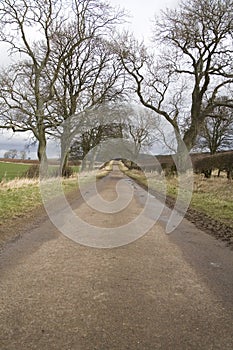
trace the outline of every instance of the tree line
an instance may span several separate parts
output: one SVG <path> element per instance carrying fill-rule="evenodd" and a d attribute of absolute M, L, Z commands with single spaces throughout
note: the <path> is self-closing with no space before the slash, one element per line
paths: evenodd
<path fill-rule="evenodd" d="M 7 151 L 4 154 L 4 158 L 7 159 L 18 159 L 25 160 L 26 158 L 26 151 L 23 150 L 19 151 L 16 149 L 11 149 Z"/>
<path fill-rule="evenodd" d="M 0 71 L 0 127 L 18 132 L 30 131 L 38 142 L 37 154 L 45 172 L 47 168 L 47 159 L 46 150 L 49 137 L 61 139 L 61 157 L 64 165 L 71 147 L 66 147 L 71 134 L 76 136 L 71 146 L 84 156 L 90 149 L 107 137 L 117 136 L 129 139 L 135 144 L 135 149 L 138 153 L 143 145 L 150 146 L 154 141 L 167 142 L 162 120 L 166 121 L 172 128 L 175 136 L 175 153 L 183 155 L 185 146 L 189 152 L 198 144 L 199 148 L 209 148 L 213 154 L 221 147 L 232 148 L 233 73 L 232 75 L 233 4 L 232 0 L 192 0 L 188 2 L 181 1 L 176 9 L 167 9 L 161 12 L 160 16 L 154 18 L 153 29 L 153 40 L 150 46 L 140 42 L 130 32 L 120 32 L 118 27 L 127 20 L 126 11 L 112 7 L 108 2 L 96 0 L 6 0 L 0 4 L 0 40 L 7 43 L 12 57 L 16 57 L 17 63 L 13 63 Z M 146 111 L 142 116 L 128 107 L 132 101 L 139 102 Z M 111 120 L 109 113 L 120 105 L 117 121 Z M 108 106 L 106 116 L 98 112 L 102 105 Z"/>

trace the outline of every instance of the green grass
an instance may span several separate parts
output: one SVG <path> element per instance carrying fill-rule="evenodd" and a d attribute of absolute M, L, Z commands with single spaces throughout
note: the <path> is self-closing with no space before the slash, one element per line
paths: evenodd
<path fill-rule="evenodd" d="M 4 162 L 0 162 L 0 181 L 4 180 L 3 179 L 7 181 L 15 178 L 19 178 L 23 176 L 23 175 L 28 169 L 31 165 L 29 164 L 11 163 Z"/>
<path fill-rule="evenodd" d="M 11 181 L 5 182 L 5 181 L 0 184 L 0 224 L 4 223 L 9 222 L 13 219 L 20 217 L 41 205 L 42 205 L 42 200 L 40 191 L 39 180 L 35 180 L 25 179 L 15 179 Z M 45 186 L 46 191 L 43 196 L 44 196 L 44 200 L 53 198 L 60 195 L 60 191 L 58 189 L 58 178 L 50 179 L 48 180 L 48 184 Z M 62 179 L 62 188 L 65 194 L 72 192 L 78 189 L 78 184 L 77 177 L 67 179 Z M 110 171 L 104 171 L 104 170 L 97 173 L 96 178 L 101 178 L 107 175 Z M 88 176 L 82 178 L 82 183 L 89 182 L 90 177 L 88 173 Z M 75 167 L 76 172 L 79 167 Z M 49 198 L 45 198 L 47 193 L 48 197 Z"/>
<path fill-rule="evenodd" d="M 0 223 L 2 223 L 10 219 L 10 220 L 20 216 L 24 213 L 26 213 L 35 208 L 41 204 L 41 199 L 39 187 L 35 185 L 31 185 L 24 187 L 20 188 L 16 188 L 0 189 L 0 215 L 1 219 Z"/>
<path fill-rule="evenodd" d="M 230 199 L 220 199 L 220 195 L 216 195 L 215 193 L 194 193 L 192 198 L 191 205 L 194 208 L 205 213 L 206 214 L 211 217 L 227 224 L 232 227 L 233 227 L 233 201 Z"/>
<path fill-rule="evenodd" d="M 4 222 L 9 221 L 16 218 L 21 216 L 29 212 L 42 204 L 42 202 L 39 185 L 35 180 L 34 183 L 26 183 L 20 187 L 14 187 L 15 184 L 7 186 L 1 186 L 0 189 L 0 225 Z M 77 188 L 77 179 L 65 179 L 62 183 L 63 188 L 65 193 L 69 193 Z"/>
<path fill-rule="evenodd" d="M 191 206 L 198 210 L 200 210 L 210 216 L 233 227 L 233 182 L 229 181 L 225 178 L 218 178 L 214 177 L 210 179 L 204 179 L 199 176 L 195 176 L 193 196 L 192 197 Z"/>
<path fill-rule="evenodd" d="M 2 180 L 7 181 L 12 180 L 16 178 L 23 178 L 26 172 L 33 164 L 28 164 L 5 162 L 0 162 L 0 183 Z M 59 167 L 56 165 L 50 165 L 49 168 L 49 174 L 51 174 Z M 72 166 L 73 171 L 76 173 L 80 172 L 79 171 L 79 166 Z"/>

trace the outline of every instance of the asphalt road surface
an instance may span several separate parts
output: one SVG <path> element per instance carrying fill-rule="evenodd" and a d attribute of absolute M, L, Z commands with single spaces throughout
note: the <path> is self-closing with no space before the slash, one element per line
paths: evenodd
<path fill-rule="evenodd" d="M 79 244 L 66 237 L 45 216 L 40 220 L 18 240 L 5 246 L 0 257 L 0 294 L 0 350 L 6 350 L 120 350 L 129 349 L 148 350 L 165 349 L 194 350 L 233 349 L 233 252 L 223 244 L 199 230 L 185 219 L 172 234 L 166 234 L 164 229 L 166 222 L 163 215 L 146 234 L 132 243 L 111 249 L 98 249 Z M 101 213 L 89 207 L 79 195 L 71 201 L 73 209 L 83 220 L 97 226 L 110 228 L 119 227 L 139 214 L 142 206 L 140 199 L 144 190 L 135 187 L 135 194 L 127 208 L 113 214 Z M 99 181 L 99 193 L 108 201 L 113 201 L 116 196 L 115 186 L 120 179 L 129 185 L 129 180 L 116 171 Z"/>

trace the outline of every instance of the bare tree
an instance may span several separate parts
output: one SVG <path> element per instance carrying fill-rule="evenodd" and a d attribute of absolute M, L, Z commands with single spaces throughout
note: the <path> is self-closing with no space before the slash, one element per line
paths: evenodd
<path fill-rule="evenodd" d="M 25 150 L 21 150 L 20 152 L 19 150 L 20 159 L 25 160 L 26 158 L 27 153 L 26 152 Z"/>
<path fill-rule="evenodd" d="M 220 151 L 224 150 L 231 149 L 233 145 L 233 113 L 230 109 L 223 106 L 220 106 L 215 109 L 214 113 L 206 118 L 204 124 L 202 128 L 199 137 L 197 138 L 196 149 L 209 150 L 210 154 L 214 154 Z"/>
<path fill-rule="evenodd" d="M 51 39 L 54 33 L 62 23 L 59 19 L 60 17 L 62 4 L 60 0 L 49 0 L 45 2 L 41 0 L 35 0 L 29 1 L 21 0 L 15 1 L 11 0 L 7 0 L 1 3 L 0 10 L 0 16 L 1 30 L 0 34 L 1 40 L 9 44 L 12 53 L 20 53 L 23 58 L 20 64 L 9 67 L 8 75 L 3 73 L 2 82 L 5 83 L 1 96 L 6 107 L 3 114 L 3 126 L 8 127 L 12 127 L 13 131 L 24 131 L 31 130 L 38 141 L 38 157 L 40 161 L 44 163 L 45 171 L 47 162 L 46 151 L 46 140 L 45 131 L 47 127 L 45 121 L 45 107 L 48 102 L 53 96 L 53 85 L 56 78 L 56 74 L 51 81 L 47 83 L 45 89 L 44 72 L 48 64 L 51 51 Z M 31 30 L 37 35 L 38 39 L 34 41 Z M 23 124 L 21 128 L 21 121 Z"/>
<path fill-rule="evenodd" d="M 106 125 L 100 124 L 93 128 L 88 130 L 81 134 L 77 135 L 75 139 L 70 148 L 70 159 L 75 160 L 82 160 L 82 170 L 87 170 L 87 160 L 89 160 L 89 164 L 88 169 L 93 169 L 95 159 L 98 155 L 99 149 L 96 147 L 101 145 L 99 144 L 105 141 L 105 140 L 117 138 L 123 138 L 122 131 L 122 125 L 118 124 L 111 123 Z"/>
<path fill-rule="evenodd" d="M 143 43 L 139 43 L 131 36 L 125 34 L 116 48 L 121 58 L 122 63 L 134 82 L 134 88 L 142 104 L 167 120 L 173 127 L 176 134 L 179 152 L 183 147 L 182 139 L 188 150 L 191 150 L 195 143 L 198 134 L 206 118 L 219 104 L 219 97 L 232 87 L 233 82 L 232 69 L 232 54 L 233 4 L 231 0 L 192 0 L 188 2 L 181 2 L 177 9 L 168 9 L 162 12 L 162 17 L 155 20 L 154 29 L 154 42 L 157 48 L 160 47 L 162 51 L 158 54 L 150 54 Z M 225 103 L 228 107 L 232 107 L 232 99 Z M 188 113 L 188 119 L 183 124 Z M 207 100 L 207 104 L 202 103 Z"/>
<path fill-rule="evenodd" d="M 18 151 L 15 149 L 10 149 L 10 150 L 4 153 L 4 158 L 10 159 L 14 159 L 17 158 L 18 154 Z"/>
<path fill-rule="evenodd" d="M 1 40 L 9 44 L 12 53 L 19 53 L 23 56 L 19 64 L 11 66 L 8 71 L 2 73 L 1 78 L 3 88 L 1 94 L 1 128 L 11 128 L 15 131 L 32 131 L 38 142 L 38 157 L 46 172 L 47 164 L 46 147 L 47 141 L 46 132 L 59 125 L 64 120 L 65 115 L 57 112 L 52 106 L 53 99 L 58 96 L 56 83 L 62 68 L 66 67 L 67 63 L 77 47 L 82 51 L 82 43 L 94 40 L 103 33 L 104 29 L 108 28 L 122 16 L 121 12 L 115 12 L 108 4 L 95 0 L 81 0 L 77 1 L 49 0 L 45 1 L 41 0 L 5 0 L 0 6 Z M 71 94 L 62 97 L 68 99 L 73 113 L 76 109 L 71 99 Z M 76 71 L 81 77 L 82 67 L 72 66 L 71 70 Z M 58 51 L 58 42 L 63 42 L 60 46 Z M 32 32 L 36 35 L 36 39 L 34 39 Z M 63 79 L 62 83 L 67 84 Z"/>
<path fill-rule="evenodd" d="M 133 142 L 134 146 L 134 153 L 139 154 L 143 150 L 149 149 L 155 142 L 160 140 L 159 124 L 159 119 L 156 119 L 151 111 L 145 108 L 142 108 L 141 105 L 137 106 L 136 104 L 131 106 L 131 108 L 125 108 L 126 112 L 126 116 L 124 117 L 123 124 L 123 133 L 125 138 Z"/>
<path fill-rule="evenodd" d="M 53 130 L 48 131 L 54 135 L 58 135 L 61 139 L 61 158 L 63 162 L 63 169 L 66 165 L 68 146 L 67 138 L 72 135 L 74 131 L 83 133 L 83 127 L 92 131 L 96 127 L 95 122 L 96 115 L 93 115 L 93 122 L 90 117 L 92 109 L 110 101 L 116 101 L 122 94 L 124 86 L 124 78 L 125 74 L 119 61 L 111 51 L 108 42 L 98 37 L 81 43 L 63 63 L 60 70 L 57 82 L 54 86 L 54 98 L 50 106 L 50 111 L 59 116 L 64 123 L 60 126 L 56 127 L 55 123 Z M 60 51 L 59 47 L 66 38 L 66 33 L 64 33 L 63 40 L 59 40 L 59 45 L 57 49 L 57 55 Z M 98 120 L 99 124 L 102 121 Z"/>

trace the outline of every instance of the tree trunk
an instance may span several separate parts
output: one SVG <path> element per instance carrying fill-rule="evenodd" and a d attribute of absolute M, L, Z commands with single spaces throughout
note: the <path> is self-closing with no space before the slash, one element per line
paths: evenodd
<path fill-rule="evenodd" d="M 209 178 L 207 179 L 211 178 L 212 174 L 212 169 L 207 169 L 209 170 L 205 170 L 204 173 L 205 178 Z"/>
<path fill-rule="evenodd" d="M 194 146 L 196 142 L 196 139 L 203 124 L 204 120 L 203 116 L 201 115 L 202 95 L 200 91 L 200 82 L 198 77 L 196 81 L 196 82 L 192 95 L 192 104 L 190 120 L 191 118 L 191 124 L 188 128 L 184 134 L 183 140 L 187 148 L 187 149 L 189 153 Z"/>
<path fill-rule="evenodd" d="M 37 153 L 40 164 L 40 177 L 46 177 L 48 173 L 48 161 L 46 151 L 46 143 L 47 145 L 45 133 L 41 133 L 38 142 L 39 140 L 38 146 Z"/>
<path fill-rule="evenodd" d="M 232 166 L 229 170 L 228 168 L 227 174 L 227 178 L 230 182 L 232 180 L 233 176 L 233 169 Z"/>
<path fill-rule="evenodd" d="M 178 146 L 178 152 L 177 152 L 180 158 L 180 162 L 183 164 L 179 163 L 180 169 L 180 171 L 187 171 L 185 163 L 187 160 L 187 156 L 196 143 L 196 139 L 197 137 L 203 122 L 203 119 L 196 115 L 194 117 L 192 114 L 192 121 L 190 126 L 186 132 L 184 134 L 183 140 L 179 141 L 177 138 Z"/>
<path fill-rule="evenodd" d="M 81 171 L 86 171 L 87 169 L 87 161 L 85 157 L 82 159 Z"/>
<path fill-rule="evenodd" d="M 61 152 L 60 169 L 60 175 L 63 176 L 65 175 L 66 168 L 68 167 L 69 151 L 70 143 L 69 145 L 69 140 L 70 134 L 66 135 L 66 134 L 64 131 L 61 137 Z"/>
<path fill-rule="evenodd" d="M 63 165 L 61 171 L 61 173 L 63 177 L 66 176 L 66 172 L 68 167 L 69 155 L 70 154 L 66 153 L 63 161 Z"/>
<path fill-rule="evenodd" d="M 91 153 L 91 157 L 89 165 L 89 171 L 92 171 L 94 168 L 94 164 L 96 160 L 97 156 L 97 149 L 95 148 L 96 149 L 92 149 Z"/>
<path fill-rule="evenodd" d="M 68 168 L 69 153 L 73 136 L 72 135 L 72 122 L 71 118 L 67 118 L 63 124 L 63 130 L 62 132 L 60 142 L 61 140 L 61 152 L 60 171 L 60 175 L 64 176 L 66 171 L 67 166 Z"/>
<path fill-rule="evenodd" d="M 193 121 L 191 126 L 190 127 L 185 133 L 183 139 L 184 144 L 185 144 L 188 151 L 192 151 L 191 150 L 194 146 L 196 142 L 196 139 L 199 131 L 198 120 L 197 122 Z"/>
<path fill-rule="evenodd" d="M 184 173 L 188 170 L 189 170 L 191 165 L 188 156 L 189 158 L 189 149 L 181 138 L 180 134 L 177 132 L 176 131 L 177 148 L 177 152 L 175 157 L 176 167 L 177 172 Z"/>

